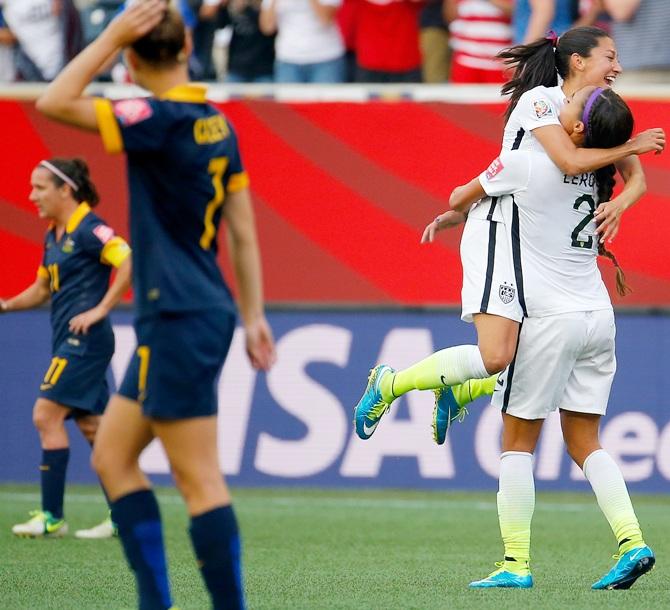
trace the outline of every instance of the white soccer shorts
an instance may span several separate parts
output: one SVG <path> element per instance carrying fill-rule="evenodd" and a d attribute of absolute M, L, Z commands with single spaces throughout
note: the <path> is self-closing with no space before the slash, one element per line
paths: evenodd
<path fill-rule="evenodd" d="M 521 329 L 517 351 L 514 360 L 500 376 L 491 403 L 508 414 L 527 420 L 546 418 L 549 413 L 557 408 L 573 412 L 601 415 L 605 414 L 616 367 L 615 346 L 615 323 L 613 310 L 568 313 L 552 316 L 524 319 Z"/>
<path fill-rule="evenodd" d="M 475 217 L 471 215 L 467 221 L 462 235 L 460 251 L 463 268 L 463 282 L 461 298 L 462 304 L 462 321 L 471 322 L 473 314 L 484 313 L 498 315 L 519 322 L 523 319 L 523 311 L 519 298 L 517 278 L 523 288 L 520 265 L 514 266 L 512 241 L 505 224 L 491 219 Z"/>

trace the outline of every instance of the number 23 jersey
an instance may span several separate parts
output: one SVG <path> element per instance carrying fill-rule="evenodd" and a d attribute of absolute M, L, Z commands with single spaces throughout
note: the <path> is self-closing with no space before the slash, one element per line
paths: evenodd
<path fill-rule="evenodd" d="M 598 240 L 594 215 L 597 203 L 597 189 L 593 172 L 571 177 L 564 175 L 541 148 L 537 150 L 503 150 L 497 160 L 478 178 L 488 196 L 501 196 L 499 203 L 510 243 L 510 252 L 518 250 L 525 298 L 527 315 L 531 318 L 578 311 L 592 311 L 613 308 L 597 264 Z"/>

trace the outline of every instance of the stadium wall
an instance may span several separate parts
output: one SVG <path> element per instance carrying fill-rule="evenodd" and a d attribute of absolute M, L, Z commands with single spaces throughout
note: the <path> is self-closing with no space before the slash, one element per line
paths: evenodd
<path fill-rule="evenodd" d="M 460 295 L 459 231 L 444 232 L 436 244 L 421 246 L 418 241 L 424 226 L 445 208 L 452 188 L 484 170 L 498 154 L 502 127 L 502 107 L 495 88 L 434 86 L 398 87 L 218 87 L 211 88 L 211 97 L 231 119 L 239 134 L 244 160 L 249 172 L 262 248 L 267 298 L 273 303 L 293 304 L 391 306 L 458 306 Z M 0 149 L 0 295 L 12 294 L 31 282 L 40 259 L 44 228 L 28 199 L 30 173 L 38 160 L 52 156 L 84 156 L 88 161 L 103 198 L 98 212 L 123 235 L 127 235 L 125 167 L 123 157 L 106 155 L 97 136 L 52 123 L 36 112 L 31 100 L 0 99 L 4 141 Z M 617 305 L 636 308 L 664 308 L 670 303 L 670 258 L 666 253 L 670 183 L 670 155 L 643 156 L 649 189 L 645 200 L 627 212 L 613 248 L 635 292 L 623 301 L 611 290 Z M 638 129 L 660 125 L 670 132 L 670 88 L 654 87 L 624 92 L 635 113 Z M 34 97 L 40 90 L 30 86 L 0 90 L 2 95 Z M 103 92 L 117 98 L 136 95 L 138 90 L 111 88 Z M 607 284 L 613 288 L 614 272 L 607 260 L 602 267 Z"/>
<path fill-rule="evenodd" d="M 269 374 L 257 374 L 247 363 L 242 332 L 238 329 L 219 384 L 221 464 L 233 486 L 387 487 L 441 489 L 496 489 L 499 448 L 500 415 L 482 399 L 473 405 L 465 422 L 453 426 L 448 443 L 438 448 L 431 440 L 432 393 L 415 393 L 398 401 L 371 441 L 360 441 L 353 433 L 351 422 L 352 408 L 364 388 L 369 367 L 380 361 L 402 367 L 445 345 L 474 341 L 473 327 L 462 323 L 454 313 L 360 311 L 272 311 L 269 318 L 276 335 L 279 361 Z M 667 408 L 670 380 L 667 374 L 667 357 L 670 352 L 670 316 L 618 315 L 618 370 L 607 415 L 602 426 L 602 443 L 620 465 L 632 491 L 666 493 L 670 492 L 670 412 Z M 48 312 L 39 311 L 0 316 L 1 390 L 0 481 L 38 481 L 39 442 L 31 423 L 31 408 L 50 358 Z M 580 471 L 572 465 L 563 448 L 558 419 L 552 416 L 547 423 L 536 453 L 535 468 L 538 489 L 585 490 L 589 488 Z M 109 380 L 114 385 L 121 377 L 134 345 L 130 312 L 115 312 L 113 319 L 118 344 Z M 73 449 L 68 477 L 70 481 L 95 482 L 88 464 L 89 449 L 73 426 L 69 426 Z M 151 445 L 144 453 L 141 466 L 159 482 L 167 482 L 167 463 L 159 445 Z"/>

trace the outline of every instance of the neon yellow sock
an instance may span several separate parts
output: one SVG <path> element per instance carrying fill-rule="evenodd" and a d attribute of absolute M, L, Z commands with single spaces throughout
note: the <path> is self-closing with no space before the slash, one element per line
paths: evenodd
<path fill-rule="evenodd" d="M 488 377 L 479 349 L 476 345 L 459 345 L 438 351 L 409 367 L 398 371 L 393 375 L 384 376 L 380 383 L 382 398 L 388 403 L 412 390 L 426 390 L 459 384 L 473 378 L 477 379 Z"/>
<path fill-rule="evenodd" d="M 485 379 L 474 379 L 468 380 L 462 384 L 457 385 L 450 387 L 459 406 L 464 406 L 472 402 L 481 396 L 493 394 L 498 376 L 497 374 Z"/>
<path fill-rule="evenodd" d="M 610 525 L 619 545 L 619 553 L 624 553 L 634 548 L 644 545 L 642 533 L 636 516 L 621 472 L 617 464 L 606 451 L 600 449 L 595 451 L 587 457 L 583 465 L 584 474 L 591 484 L 599 505 Z"/>
<path fill-rule="evenodd" d="M 497 495 L 497 504 L 500 529 L 504 545 L 505 555 L 504 569 L 522 575 L 528 573 L 529 568 L 531 533 L 531 524 L 535 503 L 535 493 L 532 466 L 532 455 L 524 452 L 504 452 L 501 457 L 499 481 L 499 491 Z"/>

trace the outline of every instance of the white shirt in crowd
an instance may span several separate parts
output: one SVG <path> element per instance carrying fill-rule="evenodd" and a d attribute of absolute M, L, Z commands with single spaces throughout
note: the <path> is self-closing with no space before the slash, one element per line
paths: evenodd
<path fill-rule="evenodd" d="M 40 70 L 45 79 L 52 80 L 64 65 L 64 43 L 60 19 L 53 11 L 53 0 L 4 0 L 3 14 L 8 26 L 26 54 Z"/>
<path fill-rule="evenodd" d="M 322 23 L 315 13 L 310 0 L 263 0 L 262 8 L 270 8 L 274 3 L 277 17 L 277 36 L 275 44 L 276 58 L 280 61 L 297 64 L 317 63 L 332 60 L 342 56 L 345 51 L 339 28 L 334 20 L 328 26 Z M 338 7 L 342 4 L 342 0 L 318 0 L 320 5 Z"/>

